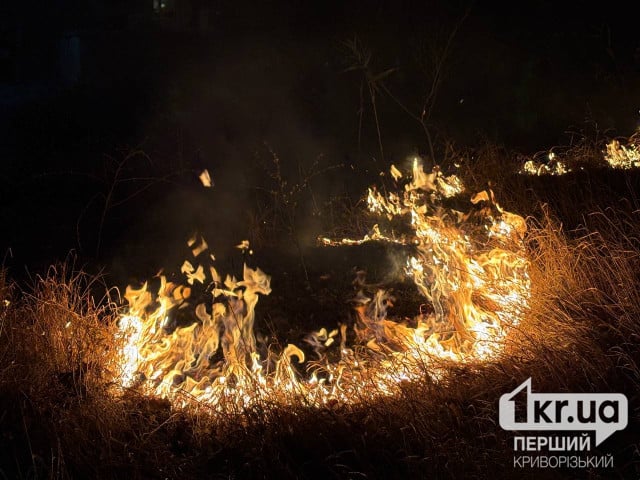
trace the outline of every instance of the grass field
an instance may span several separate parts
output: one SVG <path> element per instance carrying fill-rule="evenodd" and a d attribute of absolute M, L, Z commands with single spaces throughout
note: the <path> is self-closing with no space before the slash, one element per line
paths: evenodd
<path fill-rule="evenodd" d="M 327 403 L 321 406 L 263 401 L 220 415 L 204 404 L 178 408 L 166 399 L 148 396 L 134 387 L 122 389 L 117 385 L 117 320 L 125 311 L 124 303 L 102 278 L 84 273 L 71 260 L 33 278 L 29 285 L 14 283 L 8 271 L 0 273 L 0 476 L 7 478 L 579 478 L 639 478 L 640 466 L 640 277 L 640 171 L 614 170 L 585 160 L 583 168 L 560 176 L 530 176 L 516 174 L 517 161 L 511 153 L 487 146 L 451 156 L 462 165 L 457 169 L 471 192 L 491 187 L 504 208 L 525 217 L 528 231 L 524 239 L 531 281 L 530 305 L 520 323 L 511 329 L 500 352 L 485 361 L 444 362 L 436 379 L 426 371 L 423 377 L 400 383 L 394 395 L 362 395 L 359 401 Z M 537 392 L 619 392 L 629 399 L 629 425 L 589 453 L 614 456 L 612 469 L 521 469 L 513 466 L 513 432 L 502 431 L 498 423 L 498 399 L 530 377 Z M 256 329 L 277 338 L 279 345 L 298 340 L 315 315 L 329 328 L 353 312 L 345 300 L 351 280 L 349 269 L 360 259 L 374 270 L 385 271 L 385 253 L 373 259 L 371 252 L 385 252 L 392 247 L 351 246 L 327 252 L 319 248 L 305 251 L 304 270 L 289 267 L 286 278 L 277 269 L 300 261 L 300 255 L 280 259 L 281 250 L 269 256 L 269 245 L 264 245 L 265 271 L 274 276 L 273 292 L 256 306 Z M 390 318 L 425 301 L 407 286 L 406 299 L 388 312 Z M 584 146 L 564 153 L 576 161 L 596 155 L 602 145 Z M 330 269 L 335 281 L 327 285 L 316 280 Z M 376 387 L 363 383 L 363 390 Z"/>

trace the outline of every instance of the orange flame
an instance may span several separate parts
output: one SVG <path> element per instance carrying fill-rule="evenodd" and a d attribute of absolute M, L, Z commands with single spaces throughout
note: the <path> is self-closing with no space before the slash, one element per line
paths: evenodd
<path fill-rule="evenodd" d="M 432 307 L 433 312 L 416 315 L 413 328 L 386 318 L 394 299 L 382 289 L 371 298 L 359 293 L 355 331 L 358 344 L 347 346 L 347 325 L 312 332 L 307 338 L 319 357 L 306 363 L 302 375 L 296 365 L 305 363 L 305 354 L 296 345 L 289 345 L 275 358 L 260 358 L 254 334 L 255 309 L 260 296 L 271 293 L 270 277 L 259 269 L 244 268 L 242 280 L 227 276 L 223 283 L 217 270 L 185 262 L 182 269 L 190 286 L 211 279 L 212 301 L 195 305 L 196 321 L 187 326 L 176 325 L 172 315 L 189 305 L 191 288 L 171 283 L 162 275 L 157 292 L 151 293 L 147 283 L 138 289 L 127 287 L 128 312 L 119 319 L 120 344 L 120 385 L 126 388 L 136 388 L 149 395 L 170 399 L 177 406 L 206 405 L 221 413 L 235 411 L 260 402 L 317 405 L 339 402 L 352 405 L 365 398 L 394 394 L 402 381 L 440 376 L 438 361 L 483 361 L 497 354 L 508 330 L 519 322 L 528 306 L 530 285 L 523 238 L 526 228 L 523 218 L 502 210 L 489 190 L 473 196 L 468 214 L 444 206 L 444 202 L 465 192 L 463 183 L 455 176 L 445 177 L 437 167 L 427 174 L 416 159 L 410 181 L 399 191 L 383 195 L 373 187 L 368 192 L 368 208 L 388 220 L 407 220 L 410 232 L 399 236 L 376 225 L 364 239 L 320 240 L 325 245 L 355 245 L 370 241 L 389 242 L 411 246 L 413 252 L 407 259 L 405 270 Z M 330 362 L 325 352 L 329 348 L 338 349 L 338 359 Z M 193 252 L 195 257 L 207 248 L 204 239 Z M 393 166 L 392 175 L 397 182 L 405 177 Z"/>

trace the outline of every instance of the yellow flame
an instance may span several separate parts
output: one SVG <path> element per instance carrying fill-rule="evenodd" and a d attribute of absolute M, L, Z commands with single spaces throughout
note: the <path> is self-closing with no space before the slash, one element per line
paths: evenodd
<path fill-rule="evenodd" d="M 563 175 L 572 171 L 570 167 L 553 152 L 549 152 L 547 156 L 547 161 L 540 161 L 532 159 L 526 161 L 521 168 L 519 173 L 529 175 L 535 175 L 540 176 L 547 175 L 556 176 Z"/>
<path fill-rule="evenodd" d="M 182 267 L 188 284 L 210 282 L 211 300 L 193 305 L 195 319 L 185 326 L 176 320 L 176 312 L 187 308 L 192 295 L 189 287 L 174 284 L 161 275 L 158 290 L 151 293 L 148 284 L 126 290 L 128 312 L 119 319 L 120 361 L 119 384 L 125 388 L 135 388 L 149 395 L 170 399 L 176 406 L 205 405 L 218 412 L 234 412 L 260 402 L 310 405 L 353 404 L 367 398 L 397 393 L 401 383 L 430 376 L 436 380 L 441 376 L 440 362 L 484 361 L 497 354 L 508 331 L 520 321 L 528 306 L 530 285 L 523 239 L 527 226 L 520 216 L 501 210 L 490 190 L 473 196 L 467 214 L 444 206 L 444 200 L 464 193 L 464 184 L 457 176 L 444 176 L 437 167 L 427 174 L 416 159 L 409 181 L 393 166 L 391 174 L 397 182 L 404 181 L 398 192 L 381 193 L 373 186 L 367 196 L 369 210 L 388 222 L 404 221 L 408 226 L 404 233 L 396 234 L 380 222 L 363 239 L 320 239 L 324 245 L 357 245 L 371 241 L 396 243 L 409 249 L 405 270 L 430 306 L 406 324 L 391 320 L 386 314 L 395 300 L 385 289 L 369 295 L 362 290 L 354 300 L 357 320 L 353 328 L 357 342 L 349 346 L 347 324 L 310 333 L 305 340 L 315 351 L 318 359 L 305 361 L 304 351 L 291 343 L 278 354 L 259 355 L 254 331 L 255 309 L 260 296 L 271 293 L 270 277 L 260 270 L 244 266 L 242 280 L 227 276 L 223 283 L 215 267 L 194 266 L 186 260 Z M 195 237 L 189 241 L 191 248 L 196 244 Z M 238 248 L 248 248 L 244 241 Z"/>
<path fill-rule="evenodd" d="M 606 147 L 605 158 L 610 167 L 617 169 L 628 169 L 640 167 L 640 151 L 636 145 L 630 144 L 626 146 L 621 144 L 618 140 L 612 140 Z"/>
<path fill-rule="evenodd" d="M 638 133 L 629 138 L 627 145 L 623 145 L 619 140 L 615 139 L 607 144 L 602 158 L 597 158 L 595 167 L 606 167 L 625 170 L 640 167 L 640 149 L 637 144 L 638 138 Z M 547 161 L 541 161 L 534 159 L 529 159 L 523 164 L 519 171 L 520 174 L 541 176 L 544 175 L 563 175 L 574 170 L 568 166 L 567 162 L 559 158 L 554 152 L 549 152 Z M 577 158 L 574 162 L 578 162 L 582 159 Z M 584 165 L 579 168 L 584 170 Z"/>

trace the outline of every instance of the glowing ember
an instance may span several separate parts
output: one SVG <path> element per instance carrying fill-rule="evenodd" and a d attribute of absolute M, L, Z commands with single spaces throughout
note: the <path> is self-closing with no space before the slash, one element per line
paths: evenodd
<path fill-rule="evenodd" d="M 260 295 L 270 294 L 270 277 L 260 270 L 244 267 L 242 281 L 229 276 L 223 281 L 215 268 L 183 262 L 182 271 L 189 286 L 174 284 L 161 275 L 159 287 L 152 294 L 147 284 L 138 289 L 127 287 L 128 312 L 119 319 L 120 345 L 120 385 L 171 400 L 175 406 L 205 405 L 219 412 L 232 412 L 260 402 L 310 405 L 353 404 L 365 398 L 396 393 L 402 381 L 440 376 L 442 362 L 482 361 L 496 355 L 508 330 L 520 321 L 529 301 L 528 265 L 522 240 L 526 228 L 523 218 L 502 210 L 488 190 L 472 197 L 467 214 L 446 206 L 449 202 L 460 204 L 464 186 L 457 176 L 444 176 L 438 168 L 426 174 L 416 158 L 410 180 L 395 167 L 390 171 L 395 182 L 405 182 L 402 188 L 384 195 L 375 188 L 368 190 L 368 209 L 383 218 L 364 239 L 321 240 L 324 245 L 357 245 L 371 241 L 404 244 L 409 251 L 405 269 L 431 307 L 406 324 L 387 319 L 387 311 L 394 301 L 388 291 L 380 290 L 371 298 L 360 291 L 356 299 L 355 345 L 347 345 L 347 324 L 310 333 L 305 341 L 312 346 L 318 358 L 305 364 L 305 354 L 295 345 L 287 345 L 280 354 L 262 359 L 258 353 L 254 333 L 255 308 Z M 193 301 L 191 287 L 197 282 L 207 285 L 208 298 Z M 188 243 L 196 257 L 208 248 L 205 241 L 194 236 Z M 187 324 L 177 319 L 191 307 L 196 317 Z M 248 250 L 248 241 L 237 246 Z"/>

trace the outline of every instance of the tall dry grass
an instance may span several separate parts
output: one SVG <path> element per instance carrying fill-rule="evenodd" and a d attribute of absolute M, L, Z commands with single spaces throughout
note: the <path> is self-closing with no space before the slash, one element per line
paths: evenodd
<path fill-rule="evenodd" d="M 116 320 L 120 308 L 107 296 L 97 301 L 93 295 L 100 280 L 75 269 L 70 264 L 53 267 L 27 287 L 14 285 L 3 270 L 0 275 L 0 473 L 8 478 L 526 478 L 637 477 L 640 472 L 640 442 L 634 433 L 640 426 L 640 214 L 613 197 L 615 207 L 581 211 L 580 228 L 571 230 L 548 203 L 570 202 L 565 208 L 573 207 L 571 192 L 549 190 L 554 201 L 530 207 L 538 214 L 528 219 L 527 247 L 531 261 L 532 303 L 524 321 L 513 330 L 501 355 L 491 362 L 451 365 L 439 382 L 426 374 L 423 381 L 401 385 L 401 394 L 350 406 L 334 404 L 322 409 L 280 407 L 262 404 L 227 418 L 211 417 L 204 406 L 198 411 L 173 410 L 165 401 L 144 398 L 134 390 L 122 392 L 112 386 Z M 531 376 L 536 392 L 619 392 L 627 394 L 630 404 L 629 427 L 611 437 L 599 450 L 614 455 L 616 468 L 605 471 L 519 471 L 512 468 L 512 434 L 498 427 L 498 398 Z M 532 199 L 517 194 L 527 208 Z"/>
<path fill-rule="evenodd" d="M 45 275 L 35 277 L 30 286 L 20 288 L 7 279 L 6 270 L 0 274 L 0 380 L 0 419 L 3 447 L 0 451 L 0 476 L 7 478 L 115 478 L 123 473 L 134 478 L 148 478 L 148 474 L 156 475 L 171 457 L 165 444 L 152 436 L 159 425 L 167 427 L 173 419 L 168 406 L 158 402 L 142 401 L 134 395 L 124 398 L 113 395 L 112 374 L 117 346 L 115 332 L 118 307 L 108 295 L 97 301 L 93 294 L 101 278 L 74 269 L 72 262 L 51 267 Z M 154 462 L 163 456 L 167 460 Z"/>

